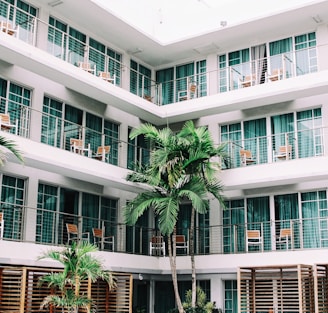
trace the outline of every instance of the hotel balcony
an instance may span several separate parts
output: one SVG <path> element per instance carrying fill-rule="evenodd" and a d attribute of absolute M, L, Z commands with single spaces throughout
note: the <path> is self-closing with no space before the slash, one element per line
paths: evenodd
<path fill-rule="evenodd" d="M 69 239 L 66 223 L 77 225 L 81 236 L 80 240 L 87 240 L 92 243 L 99 244 L 99 249 L 108 252 L 117 252 L 156 256 L 164 256 L 161 250 L 150 253 L 149 246 L 152 237 L 158 234 L 158 230 L 151 228 L 114 223 L 108 220 L 64 213 L 60 213 L 50 209 L 40 208 L 32 208 L 8 202 L 1 202 L 1 239 L 4 240 L 56 246 L 62 246 L 67 244 Z M 323 216 L 319 218 L 310 218 L 279 220 L 270 220 L 261 222 L 214 225 L 206 227 L 196 227 L 195 235 L 194 254 L 199 255 L 252 253 L 286 251 L 299 251 L 307 249 L 328 249 L 328 212 L 326 208 Z M 93 231 L 94 227 L 105 231 L 104 236 L 114 236 L 114 241 L 101 246 Z M 183 234 L 189 247 L 189 228 L 178 229 L 176 234 Z M 261 242 L 254 238 L 247 238 L 248 230 L 257 231 Z M 187 249 L 180 250 L 177 255 L 182 256 L 190 254 Z M 88 239 L 81 237 L 88 232 Z"/>
<path fill-rule="evenodd" d="M 146 75 L 121 62 L 119 57 L 112 56 L 112 51 L 102 52 L 37 18 L 24 12 L 24 22 L 15 26 L 9 16 L 0 16 L 3 28 L 0 34 L 0 51 L 2 61 L 8 63 L 8 71 L 13 64 L 64 85 L 70 90 L 86 95 L 102 103 L 108 103 L 112 106 L 141 117 L 154 124 L 162 125 L 165 120 L 173 123 L 202 116 L 275 104 L 301 97 L 323 94 L 328 86 L 327 71 L 320 57 L 327 48 L 326 45 L 311 46 L 286 53 L 279 54 L 229 66 L 220 65 L 220 69 L 207 71 L 160 83 L 152 79 L 152 75 Z M 12 8 L 9 3 L 1 1 L 9 13 Z M 17 31 L 8 33 L 8 26 Z M 188 100 L 188 109 L 185 105 Z"/>
<path fill-rule="evenodd" d="M 38 168 L 66 175 L 71 172 L 72 177 L 83 180 L 88 176 L 87 180 L 101 185 L 122 188 L 129 191 L 134 188 L 132 184 L 125 181 L 125 177 L 129 170 L 134 170 L 136 166 L 149 163 L 150 150 L 145 144 L 123 140 L 116 129 L 117 125 L 96 117 L 97 127 L 87 127 L 77 123 L 68 117 L 65 119 L 44 103 L 42 112 L 38 111 L 11 98 L 0 98 L 0 115 L 6 113 L 10 120 L 10 127 L 2 122 L 0 117 L 0 129 L 17 143 L 23 152 L 26 165 L 33 166 L 37 164 Z M 301 181 L 314 180 L 324 176 L 326 172 L 322 170 L 327 162 L 326 150 L 327 127 L 321 126 L 247 139 L 224 142 L 230 160 L 229 164 L 222 164 L 223 170 L 220 174 L 220 178 L 224 182 L 225 190 L 249 189 L 274 185 L 292 184 Z M 98 129 L 103 123 L 104 131 Z M 90 122 L 94 116 L 89 114 Z"/>

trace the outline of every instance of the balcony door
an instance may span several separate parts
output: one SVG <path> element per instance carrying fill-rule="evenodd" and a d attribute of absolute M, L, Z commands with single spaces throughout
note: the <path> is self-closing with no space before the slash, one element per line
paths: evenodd
<path fill-rule="evenodd" d="M 267 71 L 267 56 L 266 47 L 265 43 L 260 45 L 251 47 L 251 60 L 252 58 L 251 65 L 251 69 L 255 82 L 255 84 L 260 84 L 265 83 L 266 79 Z"/>
<path fill-rule="evenodd" d="M 65 188 L 60 189 L 60 213 L 61 211 L 59 224 L 62 228 L 62 243 L 67 243 L 66 223 L 72 223 L 78 225 L 78 220 L 79 196 L 79 192 L 77 191 Z"/>

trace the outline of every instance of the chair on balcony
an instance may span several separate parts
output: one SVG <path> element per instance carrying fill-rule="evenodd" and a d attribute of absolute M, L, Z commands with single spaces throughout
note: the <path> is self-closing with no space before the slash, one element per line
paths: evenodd
<path fill-rule="evenodd" d="M 188 256 L 189 252 L 189 243 L 186 239 L 184 235 L 176 235 L 176 250 L 178 250 L 182 249 L 182 251 L 186 253 Z"/>
<path fill-rule="evenodd" d="M 110 151 L 111 146 L 107 145 L 109 146 L 98 146 L 97 151 L 93 156 L 94 159 L 100 160 L 104 162 L 104 161 L 108 161 L 108 159 Z"/>
<path fill-rule="evenodd" d="M 149 254 L 152 255 L 153 255 L 153 251 L 155 251 L 155 255 L 158 255 L 156 256 L 163 254 L 164 258 L 165 256 L 165 242 L 163 236 L 153 236 L 150 241 L 150 247 Z"/>
<path fill-rule="evenodd" d="M 97 228 L 93 228 L 92 230 L 93 232 L 94 244 L 98 246 L 101 250 L 104 250 L 105 246 L 105 245 L 109 245 L 111 251 L 115 251 L 114 250 L 115 241 L 114 236 L 106 236 L 104 235 L 105 231 L 103 229 Z"/>
<path fill-rule="evenodd" d="M 16 118 L 15 124 L 11 123 L 10 116 L 7 112 L 7 114 L 3 113 L 0 113 L 0 129 L 3 131 L 9 132 L 13 129 L 15 129 L 15 134 L 17 134 L 18 126 L 18 121 Z"/>
<path fill-rule="evenodd" d="M 90 234 L 89 232 L 85 232 L 79 233 L 77 225 L 68 223 L 66 223 L 67 236 L 68 236 L 67 244 L 74 241 L 78 242 L 79 241 L 85 241 L 90 242 Z"/>
<path fill-rule="evenodd" d="M 246 230 L 246 251 L 249 251 L 249 248 L 252 247 L 259 247 L 260 251 L 263 251 L 263 239 L 260 231 L 258 230 Z"/>
<path fill-rule="evenodd" d="M 278 150 L 275 155 L 276 160 L 285 160 L 292 159 L 292 146 L 290 145 L 286 145 L 284 146 L 280 146 L 278 149 Z"/>
<path fill-rule="evenodd" d="M 197 98 L 197 89 L 198 87 L 196 82 L 192 82 L 188 84 L 188 88 L 185 90 L 178 91 L 178 102 L 188 100 L 195 98 Z"/>
<path fill-rule="evenodd" d="M 240 88 L 244 88 L 249 87 L 255 85 L 256 79 L 255 75 L 245 75 L 247 76 L 242 76 L 242 78 L 240 80 Z"/>
<path fill-rule="evenodd" d="M 153 98 L 149 95 L 144 94 L 143 97 L 144 99 L 150 102 L 153 102 Z"/>
<path fill-rule="evenodd" d="M 0 24 L 0 31 L 12 36 L 15 35 L 18 37 L 18 27 L 19 26 L 15 27 L 10 23 L 5 21 L 1 21 Z"/>
<path fill-rule="evenodd" d="M 70 151 L 81 155 L 85 155 L 86 152 L 87 154 L 88 155 L 86 156 L 91 157 L 92 152 L 89 143 L 86 147 L 84 144 L 83 140 L 81 139 L 74 138 L 70 138 Z"/>
<path fill-rule="evenodd" d="M 252 152 L 250 150 L 246 150 L 242 149 L 240 151 L 241 165 L 244 166 L 252 165 L 252 164 L 256 163 L 256 159 L 254 157 L 253 159 Z"/>
<path fill-rule="evenodd" d="M 279 69 L 273 69 L 269 75 L 268 73 L 268 80 L 270 81 L 274 81 L 281 80 L 283 76 L 283 71 L 280 67 Z"/>
<path fill-rule="evenodd" d="M 3 212 L 0 212 L 0 240 L 3 239 L 4 227 L 4 216 Z"/>
<path fill-rule="evenodd" d="M 289 247 L 293 247 L 292 229 L 290 228 L 282 228 L 284 229 L 280 229 L 279 237 L 277 238 L 276 243 L 276 247 L 281 249 L 284 248 L 288 251 Z"/>
<path fill-rule="evenodd" d="M 98 76 L 102 79 L 108 82 L 115 84 L 115 74 L 113 75 L 112 76 L 110 72 L 106 72 L 100 71 L 99 73 L 98 71 Z"/>
<path fill-rule="evenodd" d="M 96 65 L 95 63 L 92 67 L 91 63 L 85 62 L 79 62 L 77 66 L 85 71 L 94 75 L 96 74 Z"/>

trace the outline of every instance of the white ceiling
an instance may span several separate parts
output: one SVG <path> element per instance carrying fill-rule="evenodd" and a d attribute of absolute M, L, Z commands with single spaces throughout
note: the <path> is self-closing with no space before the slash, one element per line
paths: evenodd
<path fill-rule="evenodd" d="M 328 0 L 312 0 L 274 0 L 274 6 L 263 6 L 269 1 L 259 0 L 139 0 L 62 0 L 60 4 L 52 7 L 48 4 L 53 0 L 34 0 L 37 6 L 42 2 L 52 15 L 65 20 L 72 25 L 96 38 L 110 42 L 118 48 L 129 52 L 145 63 L 156 68 L 172 63 L 176 63 L 180 60 L 195 59 L 214 53 L 226 52 L 231 49 L 242 48 L 267 42 L 267 38 L 281 38 L 306 31 L 315 30 L 318 25 L 313 18 L 319 16 L 321 20 L 319 24 L 328 22 Z M 281 9 L 286 6 L 285 1 L 293 10 Z M 227 21 L 227 26 L 221 26 L 221 21 Z M 229 12 L 227 4 L 231 4 L 235 14 L 231 13 L 231 6 L 229 5 Z M 158 14 L 161 8 L 162 24 Z M 305 8 L 304 3 L 309 3 Z"/>
<path fill-rule="evenodd" d="M 257 18 L 272 15 L 279 12 L 298 7 L 311 3 L 314 0 L 277 0 L 273 1 L 253 0 L 157 0 L 140 0 L 136 1 L 126 0 L 90 0 L 92 1 L 118 17 L 132 26 L 140 30 L 150 37 L 155 38 L 163 44 L 167 44 L 185 39 L 192 36 L 201 35 L 207 32 L 215 31 L 221 29 L 222 25 L 231 26 L 253 20 Z"/>

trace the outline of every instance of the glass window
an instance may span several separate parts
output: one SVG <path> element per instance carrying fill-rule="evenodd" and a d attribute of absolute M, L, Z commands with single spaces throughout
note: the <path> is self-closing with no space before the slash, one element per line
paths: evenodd
<path fill-rule="evenodd" d="M 100 197 L 96 195 L 87 193 L 83 193 L 82 196 L 82 212 L 81 216 L 82 222 L 82 228 L 84 232 L 88 232 L 92 235 L 92 228 L 99 228 L 99 224 L 100 212 Z"/>
<path fill-rule="evenodd" d="M 249 76 L 251 74 L 251 70 L 250 55 L 248 47 L 247 49 L 240 50 L 228 53 L 228 61 L 230 72 L 230 85 L 231 83 L 230 89 L 238 89 L 240 81 L 242 81 L 245 76 Z"/>
<path fill-rule="evenodd" d="M 0 2 L 0 20 L 6 20 L 13 21 L 13 20 L 15 9 L 14 5 L 15 1 L 13 0 L 6 0 Z"/>
<path fill-rule="evenodd" d="M 323 144 L 322 123 L 321 108 L 316 108 L 318 109 L 314 109 L 298 112 L 297 113 L 297 131 L 298 153 L 299 157 L 302 158 L 315 156 L 319 156 L 323 154 Z"/>
<path fill-rule="evenodd" d="M 158 102 L 159 104 L 164 105 L 171 103 L 173 103 L 174 87 L 174 68 L 170 68 L 166 69 L 160 70 L 156 72 L 156 82 L 158 85 L 158 98 L 159 96 Z"/>
<path fill-rule="evenodd" d="M 181 65 L 176 67 L 176 101 L 179 101 L 179 95 L 178 97 L 179 92 L 184 91 L 188 92 L 187 91 L 189 84 L 197 80 L 194 76 L 194 71 L 195 71 L 194 67 L 194 63 L 188 63 L 190 64 Z"/>
<path fill-rule="evenodd" d="M 118 124 L 111 121 L 105 120 L 104 123 L 104 130 L 105 140 L 104 144 L 105 146 L 109 145 L 110 146 L 109 163 L 116 165 L 118 165 L 119 151 L 120 140 L 119 139 L 119 126 Z"/>
<path fill-rule="evenodd" d="M 133 139 L 130 139 L 130 134 L 132 130 L 133 129 L 129 128 L 128 135 L 128 162 L 127 166 L 129 169 L 133 169 L 141 165 L 145 165 L 149 162 L 150 154 L 150 144 L 143 136 L 139 136 Z"/>
<path fill-rule="evenodd" d="M 164 105 L 177 101 L 205 96 L 207 93 L 206 62 L 206 60 L 199 61 L 177 66 L 174 68 L 169 68 L 156 71 L 156 82 L 158 85 L 158 99 L 157 103 Z M 191 86 L 195 86 L 195 89 L 191 89 Z"/>
<path fill-rule="evenodd" d="M 283 72 L 283 76 L 287 78 L 293 76 L 293 72 L 294 66 L 293 66 L 292 43 L 292 37 L 287 38 L 272 42 L 269 43 L 269 47 L 270 55 L 269 61 L 271 72 L 278 70 Z"/>
<path fill-rule="evenodd" d="M 115 76 L 115 85 L 120 86 L 121 84 L 121 67 L 122 69 L 121 63 L 122 55 L 110 48 L 107 48 L 107 57 L 108 55 L 107 62 L 107 71 L 114 74 Z"/>
<path fill-rule="evenodd" d="M 142 215 L 140 216 L 137 222 L 134 226 L 126 226 L 126 251 L 130 253 L 142 254 L 147 255 L 149 252 L 149 240 L 150 236 L 149 229 L 150 231 L 149 222 L 149 211 L 147 211 Z"/>
<path fill-rule="evenodd" d="M 224 296 L 224 312 L 227 313 L 237 313 L 238 311 L 238 306 L 237 281 L 235 280 L 225 280 L 224 283 L 224 289 L 225 287 Z"/>
<path fill-rule="evenodd" d="M 240 162 L 239 151 L 241 149 L 242 145 L 242 136 L 241 123 L 236 123 L 232 124 L 223 125 L 222 124 L 220 133 L 221 135 L 221 143 L 227 143 L 227 146 L 225 147 L 226 151 L 231 158 L 232 158 L 231 163 L 232 161 L 232 167 L 238 167 L 240 166 Z M 223 164 L 223 168 L 225 168 L 225 165 Z"/>
<path fill-rule="evenodd" d="M 83 111 L 69 105 L 65 105 L 65 113 L 64 129 L 65 147 L 68 151 L 70 148 L 70 138 L 73 138 L 82 139 L 83 133 L 82 122 L 83 124 Z"/>
<path fill-rule="evenodd" d="M 207 96 L 207 78 L 206 71 L 207 69 L 206 64 L 206 60 L 204 60 L 196 62 L 196 73 L 197 73 L 196 77 L 196 81 L 198 90 L 198 97 L 202 97 Z"/>
<path fill-rule="evenodd" d="M 219 74 L 218 81 L 219 85 L 218 89 L 220 93 L 223 92 L 225 92 L 229 90 L 229 85 L 228 83 L 229 73 L 227 65 L 226 56 L 224 53 L 224 55 L 220 55 L 218 58 L 219 70 Z"/>
<path fill-rule="evenodd" d="M 91 38 L 89 40 L 89 60 L 92 65 L 92 66 L 96 66 L 97 73 L 99 71 L 107 71 L 105 67 L 105 56 L 106 49 L 105 45 Z"/>
<path fill-rule="evenodd" d="M 118 200 L 104 197 L 101 197 L 100 212 L 100 218 L 103 223 L 104 223 L 105 231 L 105 236 L 114 236 L 115 239 L 118 240 L 117 233 L 117 218 L 118 204 Z"/>
<path fill-rule="evenodd" d="M 86 117 L 85 140 L 86 144 L 90 144 L 92 152 L 93 151 L 97 151 L 98 146 L 102 146 L 102 139 L 103 121 L 101 117 L 86 112 Z"/>
<path fill-rule="evenodd" d="M 57 207 L 59 203 L 58 188 L 56 187 L 40 183 L 38 189 L 37 215 L 36 236 L 36 242 L 41 243 L 50 243 L 54 244 L 58 242 L 58 228 L 56 222 L 58 219 L 57 211 Z"/>
<path fill-rule="evenodd" d="M 54 99 L 48 98 L 50 97 L 45 96 L 43 102 L 42 126 L 41 137 L 41 142 L 50 145 L 57 147 L 61 147 L 62 122 L 62 117 L 63 103 Z"/>
<path fill-rule="evenodd" d="M 132 60 L 131 59 L 130 65 L 131 69 L 130 70 L 130 92 L 137 95 L 145 98 L 150 97 L 150 99 L 152 98 L 151 89 L 151 70 L 148 68 Z"/>
<path fill-rule="evenodd" d="M 10 21 L 15 27 L 18 26 L 19 28 L 19 38 L 31 44 L 34 43 L 34 34 L 36 30 L 34 29 L 35 23 L 35 18 L 37 17 L 38 11 L 36 8 L 26 2 L 19 0 L 17 0 L 16 5 L 14 0 L 0 1 L 0 21 L 3 20 Z"/>
<path fill-rule="evenodd" d="M 315 191 L 311 192 L 301 193 L 301 203 L 303 223 L 303 248 L 319 248 L 328 247 L 328 223 L 327 219 L 328 215 L 327 208 L 328 208 L 327 201 L 327 195 L 325 190 L 321 191 Z"/>
<path fill-rule="evenodd" d="M 194 244 L 195 254 L 204 254 L 209 253 L 210 249 L 209 243 L 210 239 L 209 228 L 209 211 L 204 214 L 197 214 L 197 212 L 195 216 L 194 235 Z M 176 225 L 177 230 L 177 234 L 185 235 L 185 237 L 189 239 L 189 234 L 191 222 L 191 204 L 181 204 L 179 208 L 178 219 Z"/>
<path fill-rule="evenodd" d="M 279 151 L 279 147 L 283 146 L 287 146 L 287 145 L 292 147 L 292 158 L 295 154 L 295 148 L 294 117 L 294 113 L 287 113 L 289 114 L 284 114 L 273 116 L 271 118 L 271 127 L 272 141 L 272 145 L 273 151 Z"/>
<path fill-rule="evenodd" d="M 299 211 L 298 194 L 296 193 L 293 194 L 278 195 L 274 197 L 275 221 L 275 226 L 276 238 L 279 238 L 281 228 L 282 229 L 291 229 L 292 241 L 290 243 L 290 247 L 286 247 L 286 245 L 279 244 L 275 247 L 278 249 L 295 248 L 300 248 L 300 235 L 301 225 L 299 221 Z"/>
<path fill-rule="evenodd" d="M 316 40 L 316 35 L 314 32 L 312 33 L 305 34 L 295 37 L 295 47 L 296 69 L 296 75 L 303 75 L 308 73 L 317 72 L 318 69 L 317 64 Z"/>
<path fill-rule="evenodd" d="M 253 157 L 255 157 L 257 164 L 268 163 L 267 141 L 266 124 L 266 118 L 261 118 L 263 119 L 259 119 L 247 121 L 244 122 L 244 149 L 251 151 Z"/>
<path fill-rule="evenodd" d="M 0 107 L 0 113 L 8 113 L 10 116 L 11 123 L 15 124 L 17 120 L 18 129 L 14 128 L 9 131 L 13 132 L 17 132 L 18 135 L 28 138 L 29 136 L 30 112 L 29 108 L 31 105 L 31 98 L 32 94 L 31 90 L 26 88 L 4 80 L 0 79 L 0 100 L 1 98 Z"/>
<path fill-rule="evenodd" d="M 21 240 L 23 237 L 22 231 L 23 231 L 24 202 L 25 200 L 25 181 L 22 179 L 10 176 L 4 175 L 2 176 L 1 199 L 1 211 L 3 212 L 6 225 L 4 229 L 4 238 L 17 240 Z"/>
<path fill-rule="evenodd" d="M 67 25 L 59 21 L 52 17 L 49 17 L 48 39 L 47 46 L 47 51 L 53 55 L 61 59 L 66 60 L 67 58 L 66 52 L 67 44 Z"/>
<path fill-rule="evenodd" d="M 92 236 L 92 228 L 100 228 L 105 230 L 105 236 L 115 236 L 115 240 L 118 240 L 116 230 L 116 229 L 118 202 L 117 200 L 99 196 L 94 194 L 82 193 L 82 208 L 83 230 L 89 232 Z"/>
<path fill-rule="evenodd" d="M 254 198 L 247 198 L 247 226 L 249 230 L 260 230 L 263 240 L 264 250 L 271 250 L 271 233 L 270 216 L 269 197 L 258 197 Z M 249 247 L 249 252 L 251 248 L 258 249 L 258 247 Z"/>
<path fill-rule="evenodd" d="M 245 215 L 244 202 L 243 198 L 238 200 L 231 200 L 226 203 L 226 208 L 223 212 L 223 245 L 224 253 L 235 253 L 241 251 L 245 251 L 245 231 L 244 227 L 245 223 Z"/>
<path fill-rule="evenodd" d="M 79 62 L 83 62 L 88 59 L 87 55 L 85 53 L 87 52 L 85 48 L 86 46 L 86 35 L 73 28 L 69 28 L 68 49 L 69 49 L 68 56 L 68 62 L 77 66 Z"/>

